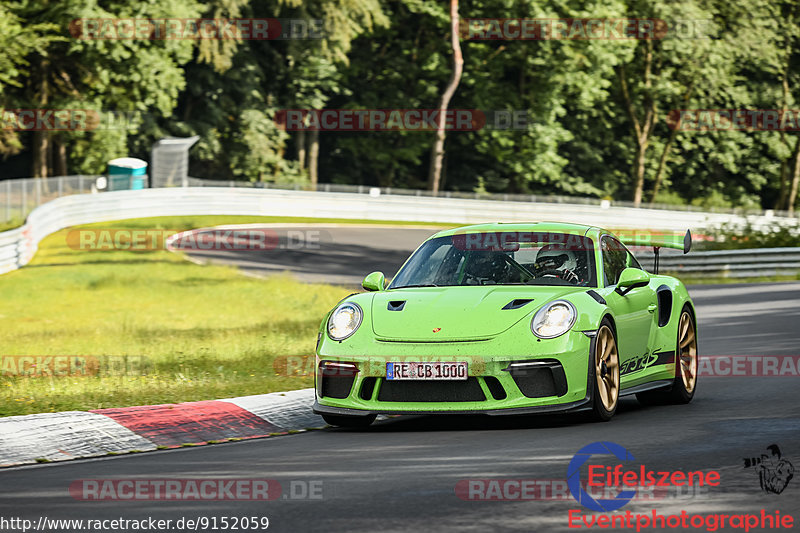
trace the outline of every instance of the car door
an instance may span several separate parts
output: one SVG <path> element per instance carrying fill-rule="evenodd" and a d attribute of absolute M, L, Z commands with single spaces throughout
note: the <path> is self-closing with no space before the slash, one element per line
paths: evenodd
<path fill-rule="evenodd" d="M 616 318 L 617 342 L 620 355 L 620 372 L 622 376 L 641 370 L 648 364 L 648 346 L 653 320 L 657 297 L 653 287 L 649 286 L 635 288 L 622 295 L 611 289 L 605 297 Z M 639 264 L 628 250 L 617 240 L 610 236 L 606 235 L 601 238 L 601 251 L 603 266 L 603 281 L 607 288 L 614 289 L 621 273 L 626 267 L 640 268 Z"/>

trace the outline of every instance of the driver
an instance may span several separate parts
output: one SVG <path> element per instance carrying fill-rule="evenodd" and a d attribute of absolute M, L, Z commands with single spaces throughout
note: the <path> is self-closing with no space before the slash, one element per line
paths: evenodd
<path fill-rule="evenodd" d="M 494 251 L 483 251 L 479 252 L 473 252 L 470 257 L 465 272 L 467 276 L 465 283 L 474 285 L 476 281 L 482 284 L 486 281 L 497 283 L 505 279 L 508 267 L 508 264 L 503 253 Z"/>
<path fill-rule="evenodd" d="M 575 251 L 566 249 L 563 245 L 555 244 L 549 244 L 544 246 L 538 251 L 535 262 L 535 272 L 538 277 L 557 277 L 574 284 L 578 284 L 582 280 L 577 273 L 579 271 L 578 256 Z"/>

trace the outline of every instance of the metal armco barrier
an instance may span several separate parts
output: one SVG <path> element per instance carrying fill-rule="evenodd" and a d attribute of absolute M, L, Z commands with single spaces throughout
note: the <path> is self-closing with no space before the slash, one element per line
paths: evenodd
<path fill-rule="evenodd" d="M 680 231 L 690 228 L 694 231 L 724 223 L 742 222 L 743 218 L 731 213 L 704 213 L 610 206 L 460 199 L 451 198 L 361 194 L 250 188 L 189 187 L 136 190 L 65 196 L 48 202 L 33 210 L 22 227 L 0 234 L 0 274 L 24 266 L 33 256 L 43 238 L 61 229 L 82 224 L 143 217 L 206 215 L 296 216 L 372 220 L 416 221 L 463 224 L 486 222 L 516 222 L 553 221 L 595 225 L 615 229 L 640 229 Z M 771 224 L 779 218 L 763 216 L 749 219 L 754 226 Z M 664 270 L 672 259 L 665 255 Z"/>
<path fill-rule="evenodd" d="M 733 278 L 758 277 L 766 277 L 782 275 L 792 275 L 800 273 L 800 247 L 795 248 L 771 248 L 691 252 L 685 256 L 663 255 L 660 262 L 660 270 L 664 272 L 673 272 L 693 276 Z"/>

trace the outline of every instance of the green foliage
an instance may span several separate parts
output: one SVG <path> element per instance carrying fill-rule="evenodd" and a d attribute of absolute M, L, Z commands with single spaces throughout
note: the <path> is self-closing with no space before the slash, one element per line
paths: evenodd
<path fill-rule="evenodd" d="M 657 204 L 668 205 L 681 205 L 685 204 L 685 199 L 678 194 L 677 192 L 669 190 L 661 190 L 653 199 L 653 203 Z"/>
<path fill-rule="evenodd" d="M 28 57 L 35 53 L 41 54 L 49 44 L 58 41 L 65 41 L 63 37 L 55 35 L 56 25 L 49 23 L 30 24 L 11 10 L 9 6 L 0 4 L 0 109 L 14 107 L 15 99 L 9 94 L 11 89 L 23 87 L 27 68 L 29 64 Z M 23 144 L 18 133 L 4 128 L 0 128 L 0 154 L 5 156 L 17 153 L 23 148 Z"/>
<path fill-rule="evenodd" d="M 732 207 L 731 203 L 719 190 L 712 190 L 705 196 L 701 198 L 697 198 L 692 201 L 691 205 L 702 207 L 707 209 L 720 208 L 728 208 Z"/>
<path fill-rule="evenodd" d="M 241 123 L 238 142 L 233 145 L 234 152 L 231 156 L 231 166 L 234 176 L 260 182 L 268 181 L 295 182 L 305 182 L 305 176 L 299 169 L 296 163 L 281 157 L 281 151 L 288 134 L 278 129 L 271 115 L 256 109 L 247 109 L 242 111 L 240 118 Z"/>
<path fill-rule="evenodd" d="M 20 87 L 24 84 L 22 78 L 29 63 L 26 58 L 33 52 L 42 53 L 48 44 L 52 42 L 66 40 L 53 34 L 58 27 L 52 23 L 28 24 L 5 5 L 0 4 L 0 48 L 3 52 L 0 56 L 0 98 L 2 98 L 7 86 Z"/>
<path fill-rule="evenodd" d="M 275 126 L 275 112 L 285 109 L 434 109 L 452 71 L 448 4 L 439 0 L 177 0 L 109 0 L 104 2 L 20 0 L 0 6 L 0 106 L 7 108 L 73 108 L 140 112 L 128 130 L 60 133 L 50 138 L 66 147 L 68 172 L 103 172 L 108 159 L 125 154 L 148 158 L 152 143 L 163 136 L 201 136 L 192 153 L 190 173 L 200 178 L 308 182 L 310 165 L 318 169 L 320 182 L 425 188 L 433 131 L 287 133 Z M 785 209 L 798 199 L 791 197 L 800 136 L 792 131 L 672 131 L 668 118 L 670 111 L 682 109 L 797 109 L 800 95 L 800 4 L 792 0 L 678 1 L 657 3 L 637 0 L 459 0 L 461 18 L 656 18 L 672 24 L 672 32 L 660 39 L 462 40 L 464 72 L 450 108 L 527 113 L 530 126 L 520 129 L 483 128 L 475 131 L 447 133 L 442 188 L 451 190 L 576 195 L 631 200 L 636 190 L 636 123 L 643 124 L 649 112 L 653 118 L 645 139 L 642 192 L 644 201 L 709 208 L 728 207 Z M 323 21 L 321 38 L 281 40 L 94 40 L 70 38 L 67 29 L 74 18 L 189 18 L 279 18 Z M 0 128 L 0 155 L 33 150 L 34 135 Z M 685 21 L 696 33 L 676 33 L 675 23 Z M 312 161 L 311 148 L 318 142 L 318 161 Z"/>

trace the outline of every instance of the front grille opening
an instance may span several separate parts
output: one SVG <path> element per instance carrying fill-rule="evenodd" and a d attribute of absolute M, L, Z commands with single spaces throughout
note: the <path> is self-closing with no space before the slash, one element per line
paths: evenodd
<path fill-rule="evenodd" d="M 335 367 L 329 368 L 322 367 L 321 370 L 321 396 L 330 398 L 343 399 L 348 397 L 353 386 L 356 374 L 354 372 L 340 369 Z"/>
<path fill-rule="evenodd" d="M 523 395 L 529 398 L 537 398 L 566 395 L 567 389 L 567 385 L 565 373 L 563 367 L 559 364 L 555 364 L 551 366 L 517 369 L 512 369 L 511 374 L 515 383 Z"/>
<path fill-rule="evenodd" d="M 466 380 L 450 381 L 399 381 L 382 379 L 377 400 L 385 402 L 462 402 L 485 401 L 486 397 L 476 377 L 470 377 Z"/>
<path fill-rule="evenodd" d="M 504 388 L 499 380 L 495 377 L 491 376 L 486 376 L 484 380 L 494 400 L 503 400 L 507 398 L 507 394 Z"/>
<path fill-rule="evenodd" d="M 377 380 L 377 377 L 368 377 L 363 380 L 359 396 L 362 400 L 369 401 L 372 397 Z"/>

